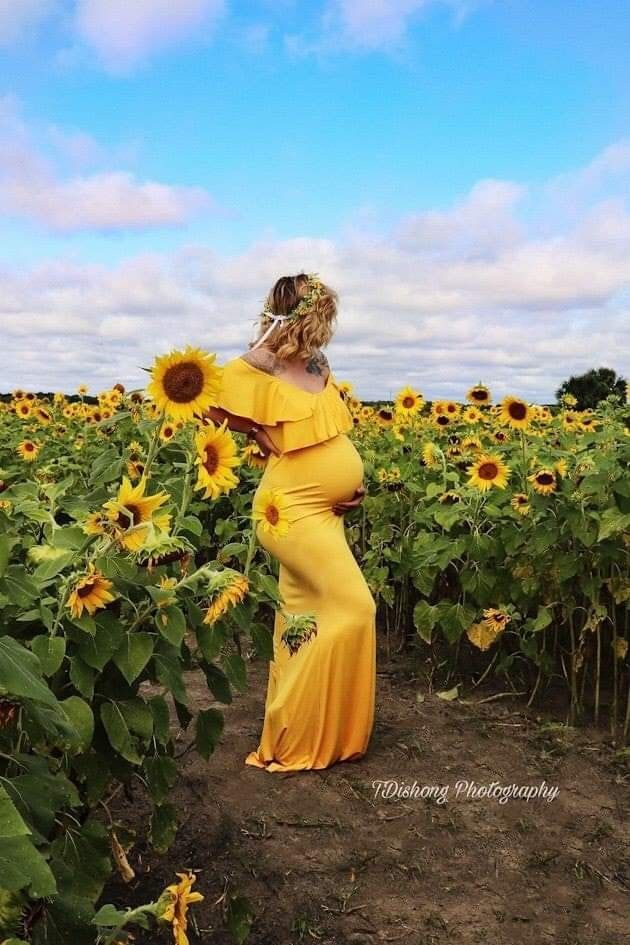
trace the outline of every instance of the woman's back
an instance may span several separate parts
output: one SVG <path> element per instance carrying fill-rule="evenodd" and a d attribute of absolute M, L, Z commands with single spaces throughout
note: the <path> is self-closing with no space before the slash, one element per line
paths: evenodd
<path fill-rule="evenodd" d="M 277 377 L 310 393 L 319 393 L 324 389 L 330 370 L 327 359 L 322 351 L 318 350 L 307 360 L 294 359 L 290 361 L 282 360 L 272 351 L 263 346 L 246 352 L 242 357 L 248 364 L 273 376 Z"/>

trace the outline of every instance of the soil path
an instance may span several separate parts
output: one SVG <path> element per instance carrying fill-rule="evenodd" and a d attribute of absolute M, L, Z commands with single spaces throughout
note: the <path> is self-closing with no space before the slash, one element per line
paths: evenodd
<path fill-rule="evenodd" d="M 136 848 L 130 858 L 138 876 L 132 887 L 112 883 L 107 898 L 120 904 L 149 901 L 185 867 L 200 870 L 196 887 L 207 897 L 195 910 L 195 926 L 189 928 L 191 944 L 232 945 L 222 914 L 230 894 L 245 896 L 255 916 L 247 945 L 291 945 L 309 941 L 325 945 L 377 945 L 394 941 L 412 945 L 545 945 L 627 945 L 630 940 L 630 764 L 614 755 L 604 733 L 588 729 L 570 731 L 538 718 L 512 698 L 467 705 L 422 692 L 404 660 L 388 662 L 381 653 L 378 662 L 377 718 L 368 756 L 358 762 L 338 764 L 324 771 L 275 774 L 244 765 L 246 753 L 256 747 L 263 714 L 268 666 L 260 660 L 249 664 L 250 688 L 225 709 L 226 723 L 220 746 L 207 764 L 191 753 L 182 759 L 181 778 L 173 797 L 182 821 L 176 842 L 165 857 Z M 511 798 L 505 803 L 456 791 L 456 784 L 465 781 L 481 785 L 541 785 L 559 790 L 554 800 Z M 133 806 L 120 805 L 118 819 L 145 831 L 149 805 L 138 795 Z M 391 781 L 434 797 L 376 797 L 374 782 Z M 210 704 L 205 686 L 190 678 L 190 691 L 204 707 Z M 137 933 L 136 945 L 157 940 Z"/>

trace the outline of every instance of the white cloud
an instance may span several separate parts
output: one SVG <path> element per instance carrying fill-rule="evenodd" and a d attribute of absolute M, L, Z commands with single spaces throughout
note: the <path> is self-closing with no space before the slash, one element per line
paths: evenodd
<path fill-rule="evenodd" d="M 10 44 L 23 37 L 27 30 L 31 29 L 43 20 L 57 8 L 57 0 L 0 0 L 0 46 Z"/>
<path fill-rule="evenodd" d="M 107 68 L 115 72 L 125 72 L 154 55 L 192 36 L 209 35 L 214 25 L 226 8 L 223 0 L 126 0 L 77 0 L 76 13 L 76 29 L 79 37 L 93 49 Z"/>
<path fill-rule="evenodd" d="M 583 204 L 577 224 L 555 226 L 545 216 L 547 190 L 504 181 L 480 181 L 454 207 L 407 215 L 390 232 L 370 236 L 360 233 L 341 240 L 301 238 L 255 242 L 239 255 L 227 256 L 202 246 L 185 246 L 171 256 L 144 254 L 113 266 L 77 264 L 59 260 L 22 272 L 6 269 L 0 276 L 0 310 L 5 340 L 0 366 L 4 386 L 73 390 L 82 380 L 99 389 L 120 380 L 128 386 L 142 385 L 146 379 L 140 369 L 169 348 L 192 343 L 218 353 L 221 361 L 245 350 L 267 289 L 281 273 L 316 270 L 340 292 L 339 327 L 329 353 L 336 376 L 352 380 L 363 398 L 389 396 L 407 382 L 416 385 L 428 396 L 462 396 L 469 385 L 480 380 L 490 384 L 496 397 L 512 391 L 533 400 L 550 401 L 558 384 L 570 374 L 605 365 L 627 373 L 630 353 L 630 211 L 622 199 Z"/>
<path fill-rule="evenodd" d="M 174 186 L 154 181 L 139 180 L 131 172 L 120 170 L 104 170 L 87 174 L 64 175 L 58 168 L 59 163 L 86 164 L 106 160 L 106 151 L 88 135 L 75 131 L 69 135 L 57 128 L 49 129 L 49 137 L 53 147 L 52 156 L 45 155 L 34 145 L 29 130 L 20 115 L 16 101 L 8 97 L 0 100 L 0 209 L 4 215 L 27 219 L 53 232 L 69 232 L 90 230 L 111 231 L 183 224 L 194 215 L 213 206 L 210 196 L 202 188 Z"/>
<path fill-rule="evenodd" d="M 412 24 L 430 7 L 441 5 L 450 7 L 457 24 L 470 12 L 489 0 L 327 0 L 321 18 L 321 35 L 312 40 L 303 35 L 288 35 L 285 39 L 287 51 L 297 55 L 305 55 L 333 50 L 350 49 L 357 51 L 394 50 L 402 45 Z"/>

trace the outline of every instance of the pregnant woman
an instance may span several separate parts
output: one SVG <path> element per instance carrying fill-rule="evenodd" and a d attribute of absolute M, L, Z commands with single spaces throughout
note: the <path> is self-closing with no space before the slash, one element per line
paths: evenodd
<path fill-rule="evenodd" d="M 316 631 L 293 652 L 281 638 L 287 624 L 282 612 L 275 615 L 273 658 L 270 662 L 263 730 L 258 748 L 247 756 L 244 763 L 275 772 L 326 768 L 336 762 L 357 760 L 365 754 L 373 727 L 376 671 L 375 603 L 345 537 L 343 514 L 363 501 L 363 462 L 347 434 L 353 422 L 322 350 L 331 339 L 337 312 L 337 295 L 312 274 L 279 278 L 269 295 L 262 315 L 259 336 L 247 353 L 225 364 L 219 406 L 210 410 L 211 418 L 249 436 L 269 459 L 254 499 L 254 510 L 261 509 L 257 532 L 258 541 L 280 562 L 279 585 L 285 612 L 292 615 L 314 614 Z"/>

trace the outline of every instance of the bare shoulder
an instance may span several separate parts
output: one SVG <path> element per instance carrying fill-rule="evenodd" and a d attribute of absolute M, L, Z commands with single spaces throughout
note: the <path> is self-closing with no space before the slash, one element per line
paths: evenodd
<path fill-rule="evenodd" d="M 314 352 L 306 363 L 306 369 L 307 373 L 318 375 L 326 379 L 330 372 L 330 367 L 326 356 L 320 349 L 319 351 Z"/>
<path fill-rule="evenodd" d="M 242 359 L 254 367 L 272 375 L 277 375 L 280 371 L 280 365 L 276 355 L 262 346 L 254 350 L 250 350 L 241 355 Z"/>

